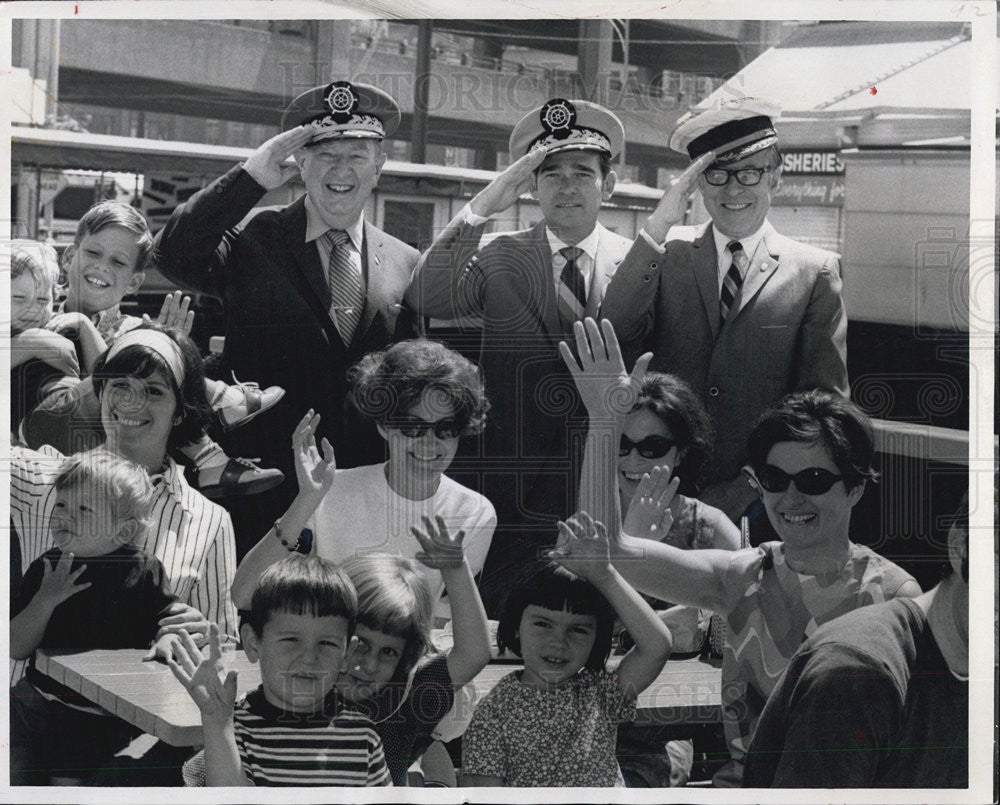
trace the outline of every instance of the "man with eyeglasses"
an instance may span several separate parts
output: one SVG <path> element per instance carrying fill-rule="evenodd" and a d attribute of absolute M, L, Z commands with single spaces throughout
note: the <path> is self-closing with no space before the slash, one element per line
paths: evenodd
<path fill-rule="evenodd" d="M 674 181 L 649 219 L 607 289 L 600 315 L 612 321 L 629 363 L 646 350 L 654 353 L 651 369 L 677 374 L 699 394 L 716 427 L 713 461 L 701 500 L 722 510 L 736 522 L 756 497 L 739 468 L 745 463 L 746 438 L 760 414 L 790 391 L 821 387 L 847 394 L 846 327 L 838 256 L 779 234 L 767 220 L 771 199 L 780 179 L 781 161 L 773 120 L 779 114 L 776 104 L 745 96 L 682 117 L 669 141 L 671 149 L 690 155 L 693 163 Z M 697 227 L 677 226 L 686 214 L 689 195 L 698 189 L 712 222 Z"/>

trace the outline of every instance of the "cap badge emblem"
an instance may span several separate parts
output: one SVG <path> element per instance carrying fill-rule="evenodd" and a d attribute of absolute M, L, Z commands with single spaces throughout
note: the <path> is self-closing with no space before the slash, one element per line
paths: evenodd
<path fill-rule="evenodd" d="M 329 85 L 324 95 L 324 100 L 331 112 L 334 122 L 341 124 L 348 122 L 356 111 L 359 105 L 359 97 L 353 85 L 346 81 L 337 81 Z"/>
<path fill-rule="evenodd" d="M 568 100 L 556 98 L 549 101 L 542 108 L 540 114 L 541 124 L 547 133 L 557 139 L 564 139 L 570 136 L 576 121 L 577 114 L 574 105 Z"/>

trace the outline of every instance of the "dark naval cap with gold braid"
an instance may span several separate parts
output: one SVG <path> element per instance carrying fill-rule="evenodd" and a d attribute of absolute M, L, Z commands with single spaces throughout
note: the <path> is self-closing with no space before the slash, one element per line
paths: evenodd
<path fill-rule="evenodd" d="M 310 144 L 332 139 L 367 138 L 380 140 L 392 134 L 400 123 L 400 111 L 397 103 L 384 91 L 374 86 L 343 81 L 336 81 L 327 85 L 315 87 L 301 94 L 292 101 L 285 110 L 282 119 L 282 131 L 306 124 L 313 126 L 315 133 Z"/>

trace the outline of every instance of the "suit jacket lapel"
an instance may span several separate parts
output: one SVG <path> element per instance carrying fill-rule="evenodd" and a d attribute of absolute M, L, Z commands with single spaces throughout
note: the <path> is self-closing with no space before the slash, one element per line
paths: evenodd
<path fill-rule="evenodd" d="M 701 235 L 692 242 L 692 267 L 702 299 L 705 313 L 711 328 L 713 339 L 718 337 L 720 326 L 718 270 L 718 261 L 710 223 Z"/>
<path fill-rule="evenodd" d="M 590 290 L 585 311 L 585 315 L 596 319 L 601 305 L 606 288 L 618 265 L 624 257 L 624 251 L 615 250 L 611 232 L 598 223 L 598 242 Z"/>
<path fill-rule="evenodd" d="M 731 321 L 760 291 L 779 265 L 780 250 L 777 244 L 777 234 L 768 222 L 759 248 L 752 258 L 737 301 L 736 310 L 727 320 Z"/>

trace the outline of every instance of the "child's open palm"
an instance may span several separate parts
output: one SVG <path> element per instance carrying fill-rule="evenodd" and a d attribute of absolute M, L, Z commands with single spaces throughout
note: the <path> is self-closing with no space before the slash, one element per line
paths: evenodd
<path fill-rule="evenodd" d="M 75 570 L 71 571 L 74 554 L 64 551 L 58 561 L 54 563 L 42 560 L 44 574 L 36 596 L 54 608 L 77 593 L 91 586 L 89 582 L 78 582 L 79 577 L 86 569 L 86 565 L 82 564 Z"/>
<path fill-rule="evenodd" d="M 462 544 L 466 532 L 460 529 L 454 537 L 450 535 L 444 519 L 438 514 L 433 520 L 426 515 L 422 518 L 423 530 L 415 526 L 411 527 L 411 531 L 423 549 L 415 555 L 421 563 L 432 569 L 445 570 L 461 567 L 464 561 L 464 556 Z"/>
<path fill-rule="evenodd" d="M 591 582 L 597 582 L 611 570 L 610 546 L 605 526 L 601 523 L 593 520 L 586 512 L 582 511 L 577 513 L 564 522 L 559 520 L 558 526 L 559 534 L 556 547 L 548 553 L 549 558 L 553 559 L 570 571 Z"/>
<path fill-rule="evenodd" d="M 226 671 L 221 659 L 221 642 L 218 626 L 212 622 L 210 627 L 207 656 L 202 653 L 189 633 L 184 630 L 180 631 L 180 640 L 173 648 L 172 656 L 167 656 L 166 660 L 174 675 L 187 691 L 199 708 L 204 718 L 226 723 L 232 716 L 237 692 L 237 672 L 233 670 Z"/>
<path fill-rule="evenodd" d="M 315 435 L 321 416 L 310 409 L 297 425 L 292 438 L 293 453 L 297 480 L 300 492 L 319 498 L 324 497 L 334 483 L 336 465 L 334 449 L 327 439 L 323 438 L 321 443 L 322 453 L 316 442 Z"/>

